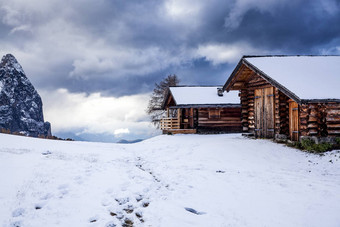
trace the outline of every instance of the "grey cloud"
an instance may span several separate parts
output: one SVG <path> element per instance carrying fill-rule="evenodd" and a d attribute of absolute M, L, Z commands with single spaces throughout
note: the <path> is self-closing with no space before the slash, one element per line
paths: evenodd
<path fill-rule="evenodd" d="M 231 60 L 219 66 L 212 66 L 205 57 L 196 54 L 198 47 L 211 44 L 231 46 L 235 44 L 245 43 L 262 53 L 287 54 L 315 54 L 326 53 L 339 54 L 340 20 L 339 1 L 309 1 L 305 0 L 291 1 L 276 1 L 268 0 L 261 2 L 251 0 L 243 1 L 230 0 L 194 1 L 189 0 L 168 2 L 162 1 L 85 1 L 75 0 L 67 3 L 51 0 L 40 4 L 40 1 L 20 2 L 12 1 L 16 3 L 1 1 L 0 30 L 0 53 L 12 52 L 23 65 L 26 72 L 37 86 L 51 89 L 66 88 L 72 92 L 101 92 L 105 94 L 118 96 L 152 91 L 153 84 L 168 74 L 176 73 L 185 84 L 222 84 L 235 65 Z M 184 5 L 197 7 L 196 11 L 182 14 L 181 8 L 176 9 L 176 4 Z M 175 7 L 171 16 L 166 8 L 170 5 Z M 244 49 L 237 55 L 247 54 Z"/>

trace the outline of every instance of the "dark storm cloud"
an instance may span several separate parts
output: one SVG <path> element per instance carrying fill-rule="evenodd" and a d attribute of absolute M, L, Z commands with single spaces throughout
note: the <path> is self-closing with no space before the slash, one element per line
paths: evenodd
<path fill-rule="evenodd" d="M 18 58 L 36 86 L 50 89 L 65 88 L 72 92 L 100 92 L 104 94 L 117 96 L 141 93 L 151 91 L 155 82 L 167 75 L 176 73 L 185 84 L 222 84 L 240 57 L 245 54 L 339 54 L 340 40 L 340 1 L 324 0 L 309 1 L 267 0 L 261 2 L 253 0 L 225 1 L 213 0 L 208 2 L 187 0 L 183 1 L 111 1 L 107 0 L 97 1 L 85 1 L 75 0 L 69 3 L 54 1 L 32 1 L 28 2 L 18 0 L 10 2 L 1 1 L 0 29 L 0 53 L 11 52 Z"/>
<path fill-rule="evenodd" d="M 340 19 L 339 4 L 334 5 L 337 6 L 334 13 L 323 10 L 318 5 L 314 5 L 312 1 L 304 1 L 293 6 L 286 5 L 272 12 L 266 12 L 262 13 L 253 9 L 249 11 L 245 14 L 239 27 L 232 32 L 232 39 L 243 39 L 255 46 L 260 46 L 272 50 L 280 50 L 288 53 L 301 54 L 318 54 L 321 49 L 318 48 L 331 47 L 331 42 L 339 38 L 340 32 Z"/>

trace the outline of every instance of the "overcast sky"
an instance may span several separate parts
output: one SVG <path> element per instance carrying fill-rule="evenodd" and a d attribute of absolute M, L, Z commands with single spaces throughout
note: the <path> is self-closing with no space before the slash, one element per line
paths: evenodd
<path fill-rule="evenodd" d="M 340 54 L 340 0 L 211 0 L 207 1 L 191 0 L 152 0 L 148 1 L 84 0 L 61 1 L 57 0 L 0 0 L 0 54 L 12 53 L 23 67 L 27 75 L 42 97 L 44 105 L 45 120 L 50 121 L 52 125 L 52 132 L 57 135 L 73 134 L 89 140 L 114 141 L 121 139 L 147 138 L 158 133 L 149 123 L 145 110 L 149 96 L 154 84 L 169 74 L 178 74 L 182 84 L 195 85 L 223 85 L 242 55 L 279 54 Z"/>

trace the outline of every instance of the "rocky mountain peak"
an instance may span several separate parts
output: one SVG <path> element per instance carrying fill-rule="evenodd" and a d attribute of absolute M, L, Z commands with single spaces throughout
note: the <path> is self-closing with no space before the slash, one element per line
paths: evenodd
<path fill-rule="evenodd" d="M 30 136 L 51 136 L 50 123 L 44 121 L 41 98 L 25 74 L 21 66 L 13 55 L 7 54 L 2 59 L 0 63 L 0 128 L 8 129 L 12 132 L 18 132 Z"/>
<path fill-rule="evenodd" d="M 1 68 L 4 68 L 8 70 L 16 70 L 17 72 L 25 74 L 23 70 L 21 65 L 18 62 L 15 57 L 11 54 L 6 54 L 4 57 L 3 55 L 0 65 Z"/>

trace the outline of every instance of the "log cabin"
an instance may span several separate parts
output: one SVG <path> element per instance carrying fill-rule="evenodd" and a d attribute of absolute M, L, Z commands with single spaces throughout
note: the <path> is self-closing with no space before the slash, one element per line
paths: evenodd
<path fill-rule="evenodd" d="M 162 107 L 167 112 L 167 116 L 161 120 L 160 125 L 164 133 L 216 133 L 242 132 L 241 121 L 241 107 L 237 91 L 227 93 L 222 91 L 222 86 L 177 86 L 175 87 L 169 87 L 166 93 Z"/>
<path fill-rule="evenodd" d="M 241 117 L 243 132 L 251 134 L 257 137 L 274 138 L 285 138 L 296 141 L 303 137 L 326 138 L 340 136 L 340 56 L 243 56 L 231 74 L 223 87 L 223 91 L 228 91 L 236 90 L 240 91 L 240 97 L 242 112 Z"/>

